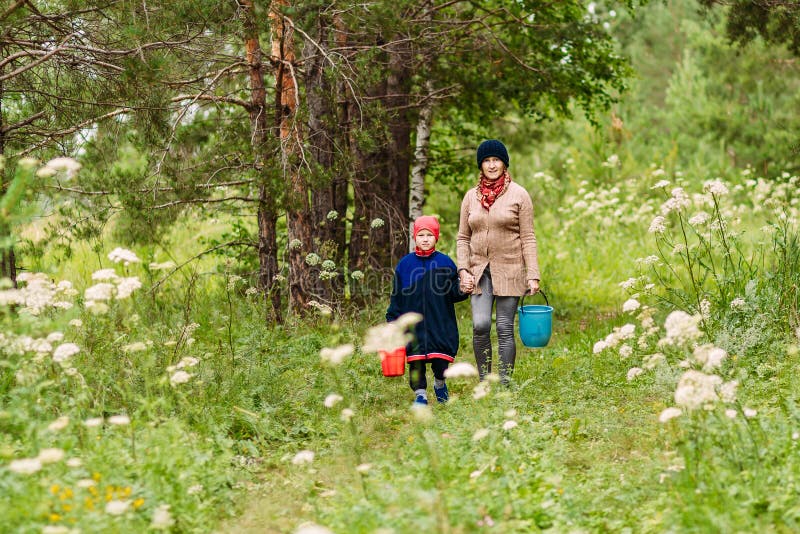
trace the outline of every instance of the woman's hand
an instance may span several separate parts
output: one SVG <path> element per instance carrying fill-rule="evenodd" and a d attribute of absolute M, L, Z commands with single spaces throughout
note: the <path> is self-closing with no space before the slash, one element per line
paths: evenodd
<path fill-rule="evenodd" d="M 540 288 L 539 284 L 540 280 L 530 279 L 532 280 L 528 280 L 528 283 L 530 294 L 533 295 L 539 292 Z"/>
<path fill-rule="evenodd" d="M 463 293 L 472 293 L 474 286 L 474 276 L 466 270 L 462 270 L 459 274 L 460 284 L 460 288 Z"/>

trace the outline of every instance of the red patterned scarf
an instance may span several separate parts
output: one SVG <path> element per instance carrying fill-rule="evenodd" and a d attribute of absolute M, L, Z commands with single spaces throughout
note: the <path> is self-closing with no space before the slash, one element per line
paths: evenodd
<path fill-rule="evenodd" d="M 498 197 L 502 195 L 507 189 L 511 181 L 510 175 L 506 169 L 503 174 L 497 179 L 493 181 L 488 180 L 485 175 L 481 172 L 479 183 L 476 188 L 478 198 L 485 209 L 489 210 L 492 205 Z"/>

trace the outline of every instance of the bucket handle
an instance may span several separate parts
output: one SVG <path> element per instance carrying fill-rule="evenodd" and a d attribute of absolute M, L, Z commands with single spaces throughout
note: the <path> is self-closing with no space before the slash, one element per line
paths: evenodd
<path fill-rule="evenodd" d="M 538 293 L 539 293 L 544 297 L 546 305 L 549 306 L 549 301 L 544 291 L 540 289 Z M 529 295 L 529 290 L 525 292 L 526 293 L 522 296 L 522 300 L 519 307 L 524 308 L 524 301 L 525 297 Z"/>

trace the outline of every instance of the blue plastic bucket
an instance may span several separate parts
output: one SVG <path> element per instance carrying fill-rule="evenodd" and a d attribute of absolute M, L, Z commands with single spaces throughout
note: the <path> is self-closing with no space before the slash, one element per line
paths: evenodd
<path fill-rule="evenodd" d="M 522 299 L 522 304 L 518 307 L 519 333 L 521 340 L 526 347 L 537 348 L 545 347 L 548 343 L 552 334 L 552 322 L 553 310 L 544 292 L 540 291 L 545 300 L 546 305 L 524 305 L 525 296 Z"/>

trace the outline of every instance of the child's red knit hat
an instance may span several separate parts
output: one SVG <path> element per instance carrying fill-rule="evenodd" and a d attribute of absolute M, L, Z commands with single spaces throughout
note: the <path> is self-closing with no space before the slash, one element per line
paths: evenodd
<path fill-rule="evenodd" d="M 438 220 L 433 216 L 420 216 L 414 221 L 413 232 L 414 237 L 416 238 L 417 233 L 421 230 L 425 229 L 431 231 L 437 241 L 439 240 L 440 230 L 440 226 Z"/>

